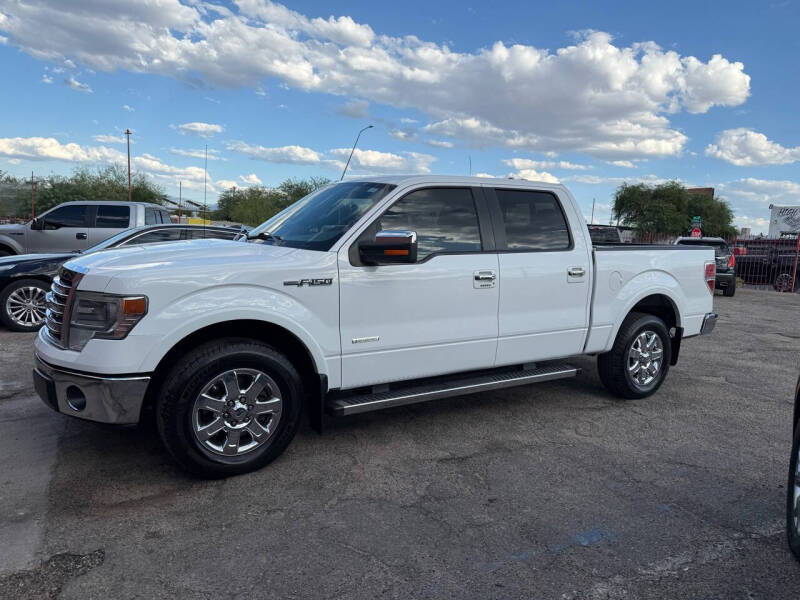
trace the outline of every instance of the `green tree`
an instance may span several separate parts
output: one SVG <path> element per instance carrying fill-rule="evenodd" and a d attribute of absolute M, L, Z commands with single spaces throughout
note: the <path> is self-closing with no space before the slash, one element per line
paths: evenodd
<path fill-rule="evenodd" d="M 614 199 L 613 213 L 622 225 L 633 227 L 639 234 L 687 235 L 692 217 L 699 216 L 703 219 L 703 231 L 705 235 L 720 236 L 731 235 L 736 232 L 732 224 L 733 214 L 729 206 L 721 199 L 709 195 L 691 193 L 676 180 L 654 186 L 644 184 L 623 184 L 616 191 Z"/>
<path fill-rule="evenodd" d="M 318 177 L 312 177 L 307 179 L 288 179 L 284 181 L 276 188 L 272 189 L 261 186 L 257 186 L 246 188 L 230 188 L 222 192 L 219 197 L 217 208 L 212 214 L 212 218 L 216 220 L 224 220 L 240 222 L 248 225 L 255 226 L 260 224 L 295 202 L 319 188 L 329 183 L 329 179 Z"/>
<path fill-rule="evenodd" d="M 119 165 L 112 165 L 93 170 L 85 168 L 77 168 L 70 177 L 51 175 L 38 180 L 36 187 L 36 214 L 40 213 L 64 202 L 87 200 L 128 201 L 127 170 Z M 132 201 L 162 204 L 166 198 L 162 189 L 141 173 L 136 173 L 131 179 L 131 197 Z M 16 216 L 23 217 L 30 214 L 30 192 L 22 190 L 16 197 Z"/>

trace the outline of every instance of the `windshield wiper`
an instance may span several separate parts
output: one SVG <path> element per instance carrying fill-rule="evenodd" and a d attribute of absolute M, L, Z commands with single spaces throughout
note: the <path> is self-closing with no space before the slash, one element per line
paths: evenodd
<path fill-rule="evenodd" d="M 248 240 L 259 239 L 267 241 L 282 241 L 282 236 L 274 235 L 268 232 L 260 232 L 254 235 L 248 235 L 247 238 Z"/>

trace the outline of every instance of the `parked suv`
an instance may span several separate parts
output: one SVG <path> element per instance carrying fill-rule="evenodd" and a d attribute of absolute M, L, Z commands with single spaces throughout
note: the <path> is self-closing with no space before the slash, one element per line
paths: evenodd
<path fill-rule="evenodd" d="M 734 296 L 736 289 L 735 258 L 734 253 L 723 238 L 715 237 L 679 237 L 673 242 L 677 245 L 694 245 L 709 246 L 714 247 L 716 266 L 715 289 L 719 289 L 723 291 L 723 295 L 729 297 Z"/>
<path fill-rule="evenodd" d="M 0 256 L 31 253 L 67 252 L 82 251 L 99 243 L 123 230 L 144 225 L 171 224 L 169 212 L 162 207 L 154 204 L 138 202 L 90 201 L 77 201 L 60 204 L 25 224 L 0 225 Z"/>

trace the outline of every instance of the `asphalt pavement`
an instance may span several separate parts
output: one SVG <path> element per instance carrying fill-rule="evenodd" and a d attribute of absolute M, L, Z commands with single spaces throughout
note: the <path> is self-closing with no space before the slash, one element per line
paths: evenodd
<path fill-rule="evenodd" d="M 800 296 L 740 289 L 734 298 L 715 297 L 720 319 L 713 335 L 685 341 L 680 362 L 655 397 L 635 402 L 612 399 L 601 386 L 592 357 L 572 361 L 585 369 L 579 378 L 457 398 L 332 421 L 323 437 L 304 427 L 283 457 L 259 472 L 214 483 L 190 478 L 172 465 L 152 427 L 108 427 L 52 413 L 34 394 L 30 378 L 33 335 L 0 332 L 0 598 L 516 598 L 597 599 L 703 598 L 792 599 L 800 598 L 800 566 L 787 550 L 783 528 L 793 389 L 800 367 Z"/>

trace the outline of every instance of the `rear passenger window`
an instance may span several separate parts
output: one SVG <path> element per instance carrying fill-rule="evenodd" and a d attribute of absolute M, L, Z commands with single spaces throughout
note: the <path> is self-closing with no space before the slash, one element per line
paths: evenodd
<path fill-rule="evenodd" d="M 154 209 L 146 206 L 145 211 L 145 225 L 161 224 L 160 214 Z"/>
<path fill-rule="evenodd" d="M 436 252 L 481 252 L 481 244 L 476 207 L 470 190 L 453 188 L 432 188 L 412 192 L 391 206 L 378 220 L 379 230 L 411 230 L 417 233 L 419 261 Z"/>
<path fill-rule="evenodd" d="M 569 249 L 571 242 L 568 227 L 561 206 L 553 194 L 545 192 L 517 190 L 497 189 L 496 192 L 505 228 L 507 250 L 547 251 Z"/>
<path fill-rule="evenodd" d="M 130 220 L 130 207 L 119 205 L 100 205 L 97 209 L 95 224 L 95 228 L 115 228 L 124 229 L 128 228 Z"/>
<path fill-rule="evenodd" d="M 186 239 L 225 239 L 232 240 L 234 236 L 238 233 L 235 229 L 230 231 L 217 229 L 209 229 L 199 228 L 197 229 L 186 229 Z"/>
<path fill-rule="evenodd" d="M 180 241 L 181 237 L 181 228 L 170 228 L 168 229 L 161 229 L 149 232 L 139 236 L 125 243 L 125 245 L 135 245 L 162 242 Z"/>

